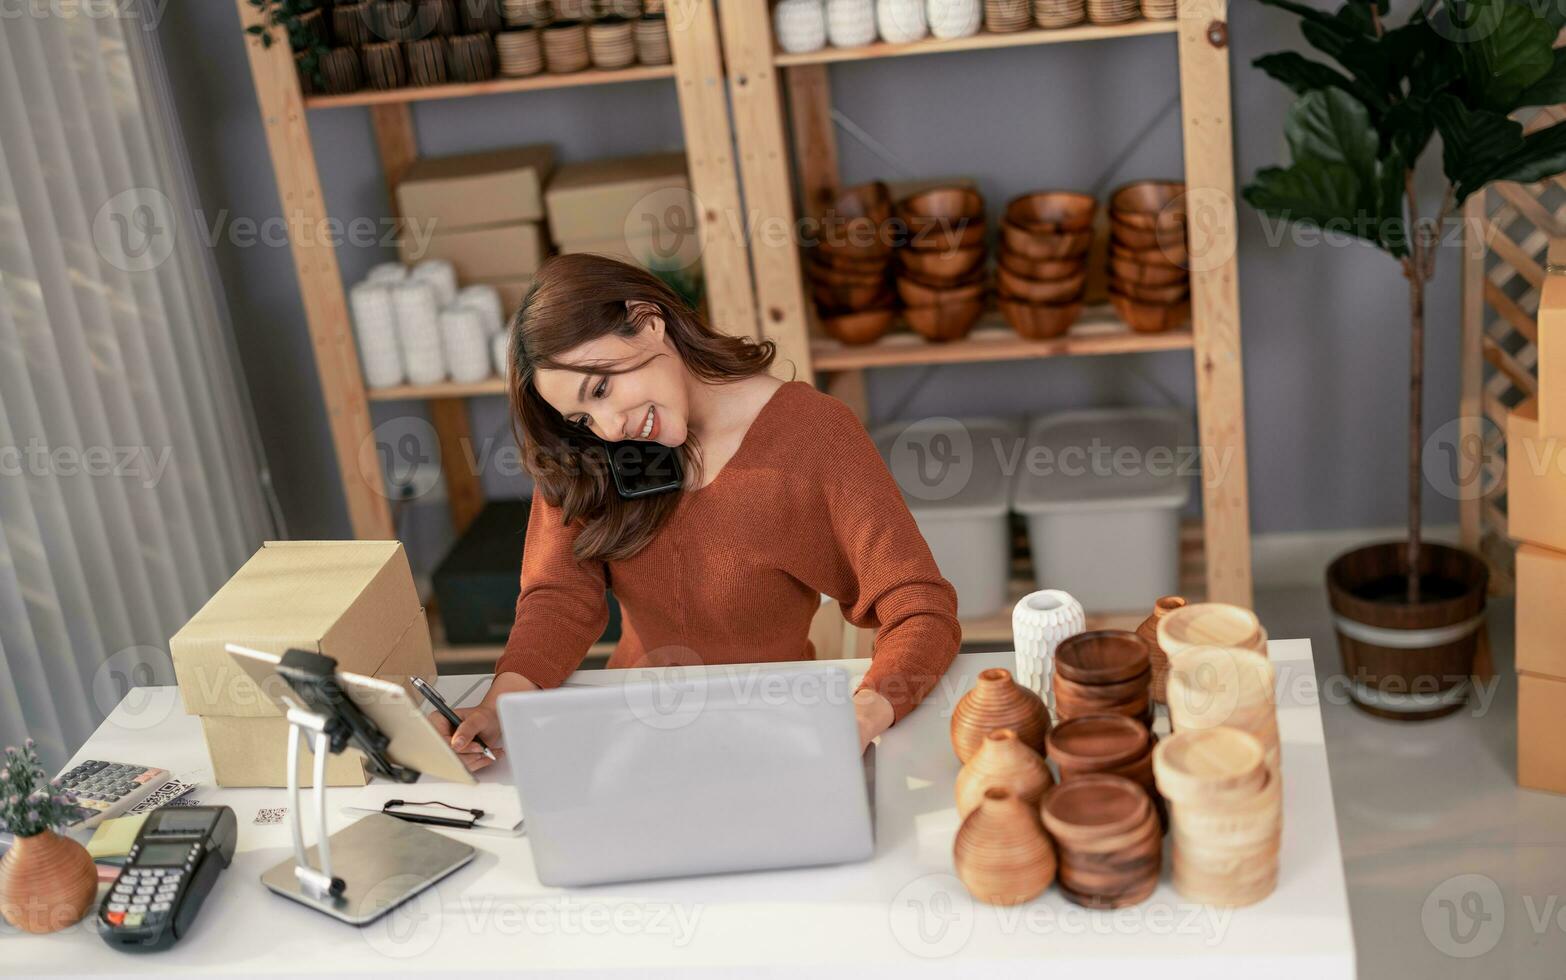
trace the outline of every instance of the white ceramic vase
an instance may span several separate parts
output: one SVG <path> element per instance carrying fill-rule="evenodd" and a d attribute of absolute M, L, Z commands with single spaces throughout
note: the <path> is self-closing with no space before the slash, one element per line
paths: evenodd
<path fill-rule="evenodd" d="M 907 43 L 921 39 L 927 35 L 928 29 L 925 6 L 927 0 L 877 0 L 876 15 L 877 24 L 881 39 L 889 43 Z"/>
<path fill-rule="evenodd" d="M 1081 604 L 1068 593 L 1060 590 L 1040 590 L 1023 597 L 1013 609 L 1013 626 L 1016 668 L 1014 675 L 1016 682 L 1044 698 L 1053 711 L 1051 676 L 1055 651 L 1061 641 L 1085 630 L 1085 613 Z"/>
<path fill-rule="evenodd" d="M 384 388 L 399 385 L 404 381 L 404 368 L 397 330 L 397 322 L 393 302 L 393 287 L 385 283 L 366 280 L 356 285 L 349 291 L 349 302 L 365 383 L 369 388 Z"/>
<path fill-rule="evenodd" d="M 981 0 L 928 0 L 928 24 L 930 31 L 936 38 L 949 39 L 969 36 L 977 33 L 981 26 L 983 13 Z"/>
<path fill-rule="evenodd" d="M 489 332 L 485 329 L 482 311 L 471 307 L 455 305 L 440 311 L 439 323 L 447 369 L 452 380 L 461 383 L 474 383 L 491 377 L 492 358 Z"/>
<path fill-rule="evenodd" d="M 774 10 L 774 32 L 781 50 L 790 53 L 804 53 L 818 50 L 825 46 L 827 37 L 824 0 L 780 0 Z"/>
<path fill-rule="evenodd" d="M 845 48 L 859 47 L 872 43 L 876 38 L 876 24 L 874 0 L 827 0 L 826 11 L 828 40 L 834 47 Z"/>

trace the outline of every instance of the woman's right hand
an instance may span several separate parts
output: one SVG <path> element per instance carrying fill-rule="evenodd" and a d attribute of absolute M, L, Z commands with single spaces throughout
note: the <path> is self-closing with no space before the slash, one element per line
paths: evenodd
<path fill-rule="evenodd" d="M 492 760 L 484 756 L 475 738 L 487 745 L 498 760 L 504 757 L 501 729 L 498 716 L 492 707 L 485 703 L 474 707 L 454 709 L 463 721 L 454 731 L 447 719 L 438 712 L 431 712 L 427 717 L 437 732 L 450 738 L 452 746 L 469 771 L 478 771 L 490 765 Z"/>

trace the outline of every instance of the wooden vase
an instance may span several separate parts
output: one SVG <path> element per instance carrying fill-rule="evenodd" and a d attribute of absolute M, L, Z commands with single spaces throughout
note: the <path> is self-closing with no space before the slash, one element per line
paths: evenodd
<path fill-rule="evenodd" d="M 1036 804 L 1055 781 L 1042 756 L 1021 741 L 1013 729 L 1004 728 L 989 733 L 969 761 L 958 774 L 955 785 L 955 797 L 959 815 L 965 818 L 979 806 L 987 789 L 997 786 L 1006 789 L 1025 803 Z"/>
<path fill-rule="evenodd" d="M 973 689 L 961 698 L 953 713 L 950 729 L 951 743 L 960 762 L 967 763 L 990 732 L 1003 728 L 1012 728 L 1023 743 L 1042 756 L 1046 751 L 1045 742 L 1050 726 L 1049 715 L 1040 696 L 1015 683 L 1010 672 L 1003 668 L 991 668 L 980 672 Z"/>
<path fill-rule="evenodd" d="M 79 922 L 95 904 L 98 882 L 95 864 L 85 848 L 74 840 L 48 830 L 18 840 L 0 861 L 0 914 L 13 926 L 27 932 L 41 934 L 60 930 Z"/>
<path fill-rule="evenodd" d="M 1136 628 L 1136 633 L 1144 638 L 1151 646 L 1150 655 L 1151 669 L 1150 692 L 1154 703 L 1166 703 L 1166 687 L 1168 668 L 1168 656 L 1158 642 L 1158 623 L 1167 613 L 1186 606 L 1186 600 L 1180 596 L 1171 595 L 1158 598 L 1150 615 Z"/>
<path fill-rule="evenodd" d="M 1013 905 L 1028 901 L 1046 890 L 1055 877 L 1056 860 L 1052 843 L 1042 827 L 1037 807 L 1020 799 L 1002 787 L 992 787 L 984 792 L 979 806 L 962 823 L 954 842 L 954 862 L 956 874 L 974 898 L 993 905 Z"/>

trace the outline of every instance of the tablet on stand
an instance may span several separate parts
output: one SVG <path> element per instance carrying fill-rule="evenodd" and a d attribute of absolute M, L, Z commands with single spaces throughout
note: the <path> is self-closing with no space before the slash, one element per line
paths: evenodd
<path fill-rule="evenodd" d="M 230 643 L 224 648 L 269 698 L 283 709 L 290 724 L 287 766 L 294 855 L 262 874 L 261 880 L 270 890 L 355 926 L 368 923 L 470 862 L 475 848 L 407 821 L 380 813 L 367 816 L 328 836 L 324 770 L 326 757 L 352 747 L 362 752 L 372 773 L 398 782 L 412 783 L 423 773 L 448 781 L 470 784 L 476 782 L 448 742 L 427 721 L 403 687 L 379 679 L 337 670 L 335 659 L 306 650 L 289 650 L 282 657 Z M 313 803 L 317 818 L 317 846 L 306 848 L 299 773 L 299 749 L 308 737 L 313 756 Z"/>

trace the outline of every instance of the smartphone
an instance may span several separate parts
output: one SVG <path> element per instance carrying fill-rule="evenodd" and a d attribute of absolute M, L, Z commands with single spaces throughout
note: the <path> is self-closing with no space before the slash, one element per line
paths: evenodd
<path fill-rule="evenodd" d="M 679 490 L 683 485 L 683 471 L 678 447 L 669 447 L 655 441 L 623 440 L 612 442 L 602 439 L 584 427 L 578 427 L 580 437 L 604 454 L 617 494 L 624 499 L 635 499 Z"/>

